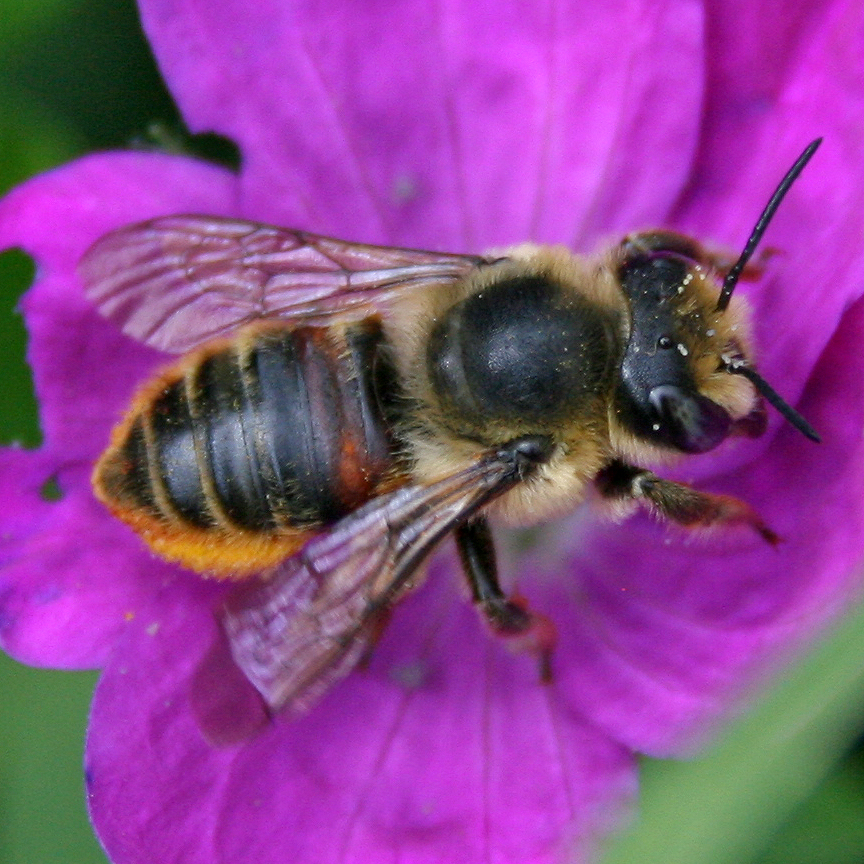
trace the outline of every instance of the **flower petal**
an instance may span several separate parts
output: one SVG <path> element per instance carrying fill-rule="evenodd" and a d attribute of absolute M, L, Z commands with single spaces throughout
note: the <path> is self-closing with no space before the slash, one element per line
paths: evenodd
<path fill-rule="evenodd" d="M 481 630 L 466 603 L 458 607 L 453 588 L 439 570 L 426 587 L 397 612 L 369 667 L 345 681 L 308 715 L 293 722 L 277 721 L 266 733 L 237 748 L 215 750 L 204 743 L 194 726 L 186 693 L 191 672 L 212 637 L 212 624 L 186 604 L 165 605 L 157 619 L 134 630 L 98 684 L 87 756 L 91 811 L 110 856 L 118 864 L 151 861 L 211 862 L 214 857 L 235 862 L 364 862 L 375 861 L 552 862 L 564 851 L 586 850 L 633 791 L 633 757 L 585 724 L 537 681 L 537 670 L 522 657 L 510 657 Z"/>
<path fill-rule="evenodd" d="M 864 480 L 864 381 L 850 363 L 864 337 L 864 303 L 863 299 L 845 314 L 843 323 L 811 377 L 802 407 L 823 432 L 824 442 L 817 449 L 790 428 L 777 435 L 763 458 L 746 472 L 716 480 L 719 487 L 753 503 L 783 540 L 776 549 L 744 536 L 715 546 L 682 541 L 642 519 L 597 532 L 571 562 L 578 581 L 555 606 L 561 619 L 570 607 L 573 617 L 561 628 L 559 684 L 572 701 L 617 739 L 641 751 L 662 754 L 687 746 L 694 736 L 703 737 L 767 661 L 783 657 L 840 611 L 861 580 L 858 573 L 864 554 L 864 506 L 855 492 Z"/>
<path fill-rule="evenodd" d="M 116 523 L 93 498 L 89 479 L 92 462 L 107 443 L 110 429 L 127 406 L 133 390 L 164 357 L 129 340 L 101 318 L 83 295 L 74 270 L 82 253 L 98 236 L 121 224 L 179 210 L 228 211 L 234 198 L 234 177 L 222 170 L 189 160 L 151 154 L 116 154 L 88 158 L 25 183 L 0 202 L 0 247 L 21 245 L 38 260 L 37 280 L 21 303 L 30 334 L 29 359 L 33 370 L 45 441 L 38 453 L 9 448 L 0 455 L 0 496 L 15 504 L 0 511 L 0 553 L 4 565 L 0 575 L 0 636 L 6 649 L 23 661 L 68 668 L 103 664 L 119 631 L 161 581 L 177 572 L 157 562 L 130 531 Z M 57 484 L 60 500 L 44 500 L 42 489 L 49 481 Z"/>
<path fill-rule="evenodd" d="M 97 157 L 23 188 L 0 207 L 0 243 L 26 242 L 46 269 L 24 307 L 36 334 L 32 355 L 46 412 L 46 449 L 38 455 L 9 450 L 0 460 L 0 500 L 13 497 L 17 470 L 25 507 L 0 518 L 4 567 L 0 584 L 0 635 L 20 657 L 61 664 L 107 663 L 94 706 L 87 758 L 92 812 L 107 848 L 117 861 L 441 861 L 546 862 L 589 846 L 633 790 L 633 765 L 625 744 L 658 753 L 679 750 L 724 711 L 754 669 L 823 622 L 848 594 L 864 550 L 864 512 L 848 489 L 861 483 L 864 388 L 852 362 L 864 333 L 864 301 L 860 301 L 860 132 L 860 23 L 851 4 L 791 9 L 783 28 L 765 14 L 737 18 L 727 8 L 711 7 L 707 30 L 710 118 L 702 128 L 698 176 L 679 198 L 678 222 L 722 241 L 746 232 L 766 198 L 761 184 L 780 151 L 794 153 L 836 115 L 837 134 L 771 226 L 786 255 L 754 293 L 767 378 L 804 409 L 826 438 L 818 451 L 787 428 L 761 442 L 735 442 L 730 456 L 687 463 L 712 478 L 709 487 L 746 497 L 786 539 L 776 551 L 738 534 L 717 546 L 685 545 L 638 518 L 622 529 L 587 529 L 583 545 L 543 583 L 540 565 L 522 581 L 536 608 L 556 615 L 561 635 L 552 688 L 541 688 L 529 657 L 511 657 L 487 639 L 468 610 L 454 611 L 451 586 L 439 579 L 400 608 L 368 668 L 352 675 L 306 718 L 279 723 L 240 747 L 214 751 L 196 730 L 188 689 L 215 636 L 211 610 L 221 590 L 149 560 L 130 533 L 98 512 L 87 487 L 87 468 L 133 385 L 159 357 L 110 334 L 78 294 L 72 267 L 91 240 L 112 226 L 158 213 L 192 209 L 262 218 L 367 240 L 470 249 L 531 238 L 571 241 L 661 220 L 688 177 L 702 111 L 702 19 L 692 2 L 621 4 L 598 16 L 551 3 L 502 10 L 500 4 L 219 4 L 149 0 L 142 14 L 191 126 L 231 134 L 245 152 L 240 182 L 220 171 L 162 157 Z M 775 51 L 751 65 L 740 21 Z M 42 501 L 41 483 L 56 475 L 64 498 Z M 70 390 L 63 376 L 82 357 L 84 369 Z M 827 173 L 838 188 L 823 219 Z M 737 61 L 754 74 L 746 82 L 730 80 Z M 100 392 L 105 367 L 114 381 Z"/>
<path fill-rule="evenodd" d="M 761 371 L 793 405 L 844 312 L 861 294 L 859 274 L 864 260 L 860 241 L 864 228 L 860 196 L 864 183 L 864 166 L 860 157 L 864 119 L 864 92 L 860 75 L 864 53 L 864 8 L 846 0 L 816 7 L 803 2 L 784 7 L 783 27 L 755 6 L 744 2 L 712 8 L 708 25 L 709 45 L 717 46 L 709 56 L 706 124 L 693 184 L 681 201 L 674 221 L 696 236 L 740 248 L 778 180 L 808 142 L 823 134 L 826 139 L 780 208 L 762 245 L 771 254 L 765 265 L 765 278 L 756 285 L 739 287 L 754 307 Z"/>
<path fill-rule="evenodd" d="M 687 177 L 701 110 L 701 9 L 681 0 L 608 4 L 596 15 L 579 2 L 518 4 L 429 0 L 423 3 L 224 2 L 216 5 L 196 0 L 146 0 L 141 4 L 144 24 L 165 75 L 189 124 L 196 131 L 215 130 L 236 140 L 244 156 L 244 213 L 272 221 L 369 241 L 468 251 L 527 240 L 594 243 L 598 235 L 659 221 Z M 607 62 L 612 45 L 616 62 Z"/>
<path fill-rule="evenodd" d="M 760 366 L 768 380 L 818 428 L 825 443 L 815 447 L 773 414 L 774 433 L 758 441 L 730 440 L 719 453 L 687 460 L 678 473 L 705 490 L 737 495 L 752 504 L 784 540 L 776 550 L 760 544 L 758 539 L 734 534 L 713 542 L 686 540 L 639 517 L 609 528 L 591 528 L 576 519 L 572 536 L 555 548 L 558 556 L 569 546 L 569 568 L 539 556 L 522 566 L 526 594 L 534 571 L 535 608 L 555 610 L 561 638 L 556 664 L 556 687 L 615 738 L 652 754 L 679 752 L 706 734 L 768 662 L 786 654 L 839 610 L 857 588 L 864 551 L 864 510 L 856 493 L 864 469 L 862 390 L 857 359 L 864 326 L 862 291 L 864 216 L 859 200 L 864 184 L 860 130 L 864 125 L 864 93 L 858 73 L 864 53 L 864 12 L 854 2 L 791 8 L 783 29 L 750 3 L 714 9 L 709 20 L 709 108 L 697 175 L 681 200 L 674 222 L 705 240 L 743 242 L 776 183 L 807 142 L 824 131 L 826 140 L 772 222 L 765 246 L 780 250 L 765 263 L 765 276 L 757 285 L 740 287 L 754 305 Z"/>
<path fill-rule="evenodd" d="M 0 645 L 21 662 L 67 669 L 99 666 L 106 661 L 122 628 L 137 615 L 161 582 L 175 576 L 173 569 L 155 561 L 129 532 L 108 518 L 89 490 L 88 472 L 65 471 L 65 482 L 73 490 L 58 501 L 44 500 L 39 490 L 51 475 L 50 460 L 41 452 L 10 450 L 0 453 L 0 501 L 9 503 L 0 516 L 3 536 L 0 576 Z"/>
<path fill-rule="evenodd" d="M 37 280 L 21 303 L 30 336 L 28 358 L 34 373 L 36 394 L 41 406 L 42 425 L 48 452 L 62 451 L 64 463 L 91 462 L 107 440 L 107 431 L 126 407 L 134 387 L 163 357 L 123 337 L 114 325 L 102 320 L 82 292 L 75 270 L 84 251 L 101 235 L 120 225 L 179 210 L 225 213 L 233 202 L 235 179 L 227 172 L 192 160 L 149 154 L 114 154 L 87 158 L 35 179 L 17 188 L 0 203 L 0 249 L 20 245 L 38 261 Z"/>

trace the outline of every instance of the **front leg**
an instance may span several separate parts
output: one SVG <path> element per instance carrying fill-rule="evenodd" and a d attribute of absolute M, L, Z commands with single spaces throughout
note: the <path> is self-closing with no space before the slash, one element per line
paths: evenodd
<path fill-rule="evenodd" d="M 455 537 L 462 565 L 472 591 L 472 599 L 493 633 L 513 640 L 518 648 L 537 654 L 540 662 L 540 674 L 543 681 L 551 681 L 551 657 L 556 641 L 556 633 L 554 623 L 544 616 L 531 611 L 523 597 L 506 597 L 498 581 L 494 543 L 487 520 L 482 516 L 458 527 L 455 531 Z"/>
<path fill-rule="evenodd" d="M 595 482 L 601 494 L 611 501 L 632 502 L 643 505 L 658 516 L 688 528 L 698 528 L 742 524 L 750 527 L 771 545 L 775 545 L 780 539 L 748 504 L 733 497 L 700 492 L 684 484 L 662 479 L 652 472 L 620 461 L 615 461 L 599 473 Z"/>

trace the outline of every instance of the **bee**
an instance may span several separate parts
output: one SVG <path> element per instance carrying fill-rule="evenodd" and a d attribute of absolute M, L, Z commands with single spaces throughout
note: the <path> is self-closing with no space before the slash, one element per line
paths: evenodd
<path fill-rule="evenodd" d="M 366 245 L 246 221 L 198 215 L 174 215 L 122 228 L 98 240 L 79 265 L 88 296 L 102 314 L 137 341 L 182 356 L 141 386 L 93 471 L 94 493 L 160 557 L 205 575 L 241 581 L 219 614 L 234 662 L 271 711 L 304 709 L 371 650 L 394 605 L 422 582 L 424 562 L 443 538 L 453 534 L 473 601 L 492 631 L 537 654 L 547 679 L 556 634 L 552 621 L 500 587 L 489 519 L 525 526 L 573 509 L 591 493 L 619 516 L 639 507 L 687 528 L 742 524 L 773 544 L 778 538 L 747 503 L 661 478 L 642 465 L 712 450 L 732 435 L 759 436 L 766 428 L 766 401 L 807 438 L 818 442 L 817 432 L 755 371 L 748 307 L 733 291 L 740 278 L 759 275 L 750 259 L 784 196 L 821 142 L 811 142 L 780 183 L 734 265 L 691 238 L 664 229 L 636 233 L 592 258 L 557 247 L 526 244 L 488 255 L 449 254 Z"/>

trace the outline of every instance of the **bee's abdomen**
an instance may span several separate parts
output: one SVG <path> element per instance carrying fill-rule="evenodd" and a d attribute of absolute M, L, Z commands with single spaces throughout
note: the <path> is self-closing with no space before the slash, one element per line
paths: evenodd
<path fill-rule="evenodd" d="M 267 554 L 277 560 L 308 530 L 334 521 L 364 503 L 394 471 L 393 444 L 386 409 L 393 385 L 379 324 L 372 320 L 343 327 L 260 328 L 247 331 L 234 340 L 203 348 L 167 371 L 136 398 L 129 415 L 117 431 L 112 445 L 99 462 L 94 479 L 97 494 L 146 538 L 157 552 L 199 569 L 260 570 L 260 561 L 237 562 L 241 538 L 270 550 Z M 182 551 L 193 537 L 193 554 Z M 226 557 L 233 563 L 220 567 Z"/>

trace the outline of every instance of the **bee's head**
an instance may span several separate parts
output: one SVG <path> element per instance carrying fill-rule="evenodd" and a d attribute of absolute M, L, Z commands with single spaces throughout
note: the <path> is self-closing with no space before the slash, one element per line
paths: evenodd
<path fill-rule="evenodd" d="M 726 274 L 719 296 L 710 257 L 691 239 L 669 232 L 651 232 L 627 237 L 621 247 L 617 276 L 630 309 L 629 338 L 623 355 L 615 402 L 619 423 L 638 438 L 667 449 L 698 454 L 712 449 L 732 434 L 760 435 L 766 426 L 763 399 L 776 408 L 783 417 L 812 441 L 820 438 L 802 416 L 786 403 L 754 369 L 750 357 L 748 314 L 745 304 L 731 302 L 735 286 L 784 196 L 819 145 L 819 140 L 812 142 L 782 180 L 759 219 L 739 258 Z"/>

